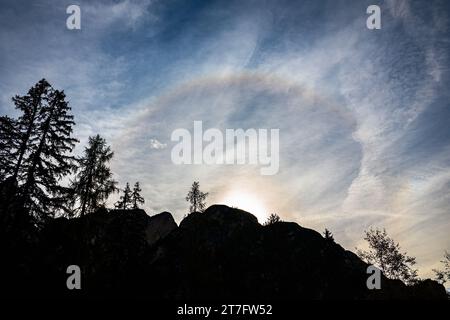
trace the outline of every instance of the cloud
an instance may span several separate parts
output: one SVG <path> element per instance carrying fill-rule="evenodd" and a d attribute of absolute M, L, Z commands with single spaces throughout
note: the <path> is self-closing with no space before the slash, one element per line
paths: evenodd
<path fill-rule="evenodd" d="M 155 22 L 158 18 L 150 9 L 155 0 L 123 0 L 116 2 L 88 2 L 82 5 L 82 11 L 87 20 L 86 25 L 90 28 L 92 24 L 96 29 L 101 29 L 105 31 L 104 29 L 110 28 L 119 24 L 135 31 L 143 22 Z"/>
<path fill-rule="evenodd" d="M 166 145 L 168 144 L 162 143 L 156 139 L 150 139 L 150 143 L 149 141 L 150 147 L 151 149 L 155 149 L 157 150 L 164 149 L 168 146 Z"/>

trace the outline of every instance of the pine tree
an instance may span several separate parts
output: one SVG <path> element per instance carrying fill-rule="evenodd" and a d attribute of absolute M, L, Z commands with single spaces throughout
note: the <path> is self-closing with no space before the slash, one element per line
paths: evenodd
<path fill-rule="evenodd" d="M 60 185 L 61 179 L 70 173 L 74 166 L 74 158 L 71 154 L 77 140 L 72 138 L 73 116 L 69 114 L 71 109 L 65 99 L 65 95 L 63 91 L 56 90 L 43 78 L 23 96 L 16 96 L 12 99 L 16 107 L 21 113 L 16 121 L 3 116 L 0 125 L 1 138 L 2 170 L 1 174 L 3 178 L 8 177 L 19 189 L 20 196 L 25 207 L 36 217 L 42 219 L 53 214 L 58 210 L 66 210 L 67 189 Z"/>
<path fill-rule="evenodd" d="M 72 131 L 72 126 L 74 125 L 73 116 L 69 114 L 71 109 L 65 99 L 65 95 L 63 91 L 55 90 L 50 87 L 45 98 L 46 103 L 40 106 L 42 107 L 40 114 L 41 121 L 35 131 L 35 133 L 29 140 L 28 152 L 23 159 L 23 163 L 26 170 L 26 179 L 22 189 L 25 201 L 33 211 L 43 216 L 53 213 L 52 210 L 59 209 L 65 210 L 65 203 L 67 200 L 67 189 L 59 184 L 60 180 L 75 168 L 74 162 L 75 158 L 71 153 L 77 140 L 71 137 Z"/>
<path fill-rule="evenodd" d="M 145 202 L 144 198 L 142 197 L 140 193 L 143 190 L 141 190 L 139 182 L 136 182 L 133 189 L 132 196 L 132 205 L 133 209 L 139 209 L 139 205 L 144 204 Z"/>
<path fill-rule="evenodd" d="M 202 212 L 206 206 L 206 204 L 205 200 L 209 193 L 204 193 L 200 191 L 199 186 L 199 182 L 195 181 L 192 185 L 190 190 L 187 195 L 185 199 L 187 201 L 191 204 L 190 207 L 190 213 L 199 211 Z"/>
<path fill-rule="evenodd" d="M 16 123 L 16 134 L 14 140 L 16 149 L 14 155 L 16 159 L 14 167 L 13 180 L 18 180 L 25 179 L 26 169 L 23 165 L 23 162 L 27 152 L 30 150 L 30 142 L 36 139 L 36 135 L 44 113 L 44 106 L 48 101 L 47 97 L 50 90 L 52 89 L 50 84 L 44 79 L 42 79 L 28 91 L 27 95 L 21 96 L 16 95 L 13 99 L 16 109 L 20 111 L 22 114 L 18 119 Z"/>
<path fill-rule="evenodd" d="M 133 204 L 132 201 L 132 194 L 133 194 L 131 190 L 128 182 L 127 181 L 125 189 L 123 191 L 123 196 L 121 196 L 119 201 L 117 203 L 116 201 L 115 207 L 118 209 L 122 209 L 124 210 L 131 209 Z"/>
<path fill-rule="evenodd" d="M 327 241 L 334 242 L 334 238 L 332 233 L 327 229 L 325 229 L 324 233 L 324 237 Z"/>
<path fill-rule="evenodd" d="M 88 146 L 85 148 L 83 156 L 78 159 L 79 166 L 76 172 L 75 180 L 70 184 L 73 191 L 73 203 L 76 208 L 74 214 L 84 215 L 93 212 L 103 206 L 111 193 L 117 191 L 116 186 L 117 182 L 113 180 L 112 173 L 107 164 L 112 160 L 114 154 L 106 143 L 106 141 L 99 135 L 89 138 Z"/>

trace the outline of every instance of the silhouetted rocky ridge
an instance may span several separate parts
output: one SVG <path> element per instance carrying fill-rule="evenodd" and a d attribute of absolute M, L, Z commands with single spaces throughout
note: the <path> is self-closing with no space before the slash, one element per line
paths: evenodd
<path fill-rule="evenodd" d="M 5 259 L 1 271 L 8 276 L 4 290 L 14 296 L 28 295 L 59 298 L 134 297 L 154 299 L 207 300 L 244 299 L 280 300 L 319 299 L 447 299 L 447 294 L 443 286 L 432 280 L 425 280 L 413 286 L 407 286 L 399 280 L 392 280 L 382 277 L 381 290 L 369 290 L 366 285 L 368 265 L 352 252 L 344 249 L 337 243 L 325 239 L 317 232 L 292 222 L 279 222 L 266 226 L 259 224 L 255 216 L 247 212 L 222 205 L 213 205 L 204 212 L 189 214 L 178 226 L 168 211 L 150 217 L 142 210 L 100 210 L 96 213 L 73 219 L 59 218 L 51 220 L 41 229 L 27 232 L 10 230 L 2 234 Z M 66 270 L 69 265 L 78 265 L 81 269 L 81 290 L 68 290 L 66 286 L 67 275 Z"/>

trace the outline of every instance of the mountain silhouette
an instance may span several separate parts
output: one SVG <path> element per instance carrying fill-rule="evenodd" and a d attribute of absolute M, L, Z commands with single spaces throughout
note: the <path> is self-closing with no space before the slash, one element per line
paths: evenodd
<path fill-rule="evenodd" d="M 73 219 L 59 218 L 51 220 L 41 230 L 24 235 L 23 231 L 15 236 L 17 241 L 12 242 L 10 237 L 2 270 L 7 276 L 5 287 L 11 294 L 61 298 L 132 297 L 155 299 L 200 299 L 205 300 L 236 299 L 272 299 L 276 300 L 321 299 L 446 299 L 447 295 L 443 286 L 432 280 L 422 281 L 413 286 L 406 286 L 403 282 L 382 277 L 380 290 L 369 290 L 366 285 L 368 265 L 353 253 L 324 238 L 317 232 L 292 222 L 278 222 L 265 226 L 259 224 L 256 217 L 245 211 L 221 205 L 213 205 L 202 213 L 194 212 L 185 217 L 178 227 L 170 213 L 166 212 L 149 217 L 143 210 L 110 210 L 102 209 L 92 214 Z M 68 265 L 78 265 L 81 270 L 81 290 L 68 290 L 66 286 Z"/>

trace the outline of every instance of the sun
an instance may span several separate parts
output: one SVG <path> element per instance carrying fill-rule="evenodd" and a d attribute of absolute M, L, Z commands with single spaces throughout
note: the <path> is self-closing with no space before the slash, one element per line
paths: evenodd
<path fill-rule="evenodd" d="M 251 213 L 256 216 L 259 222 L 262 223 L 266 220 L 269 215 L 265 206 L 264 205 L 264 200 L 256 195 L 245 191 L 233 191 L 225 196 L 221 202 L 223 204 L 227 205 L 231 207 L 235 207 L 240 209 Z"/>

